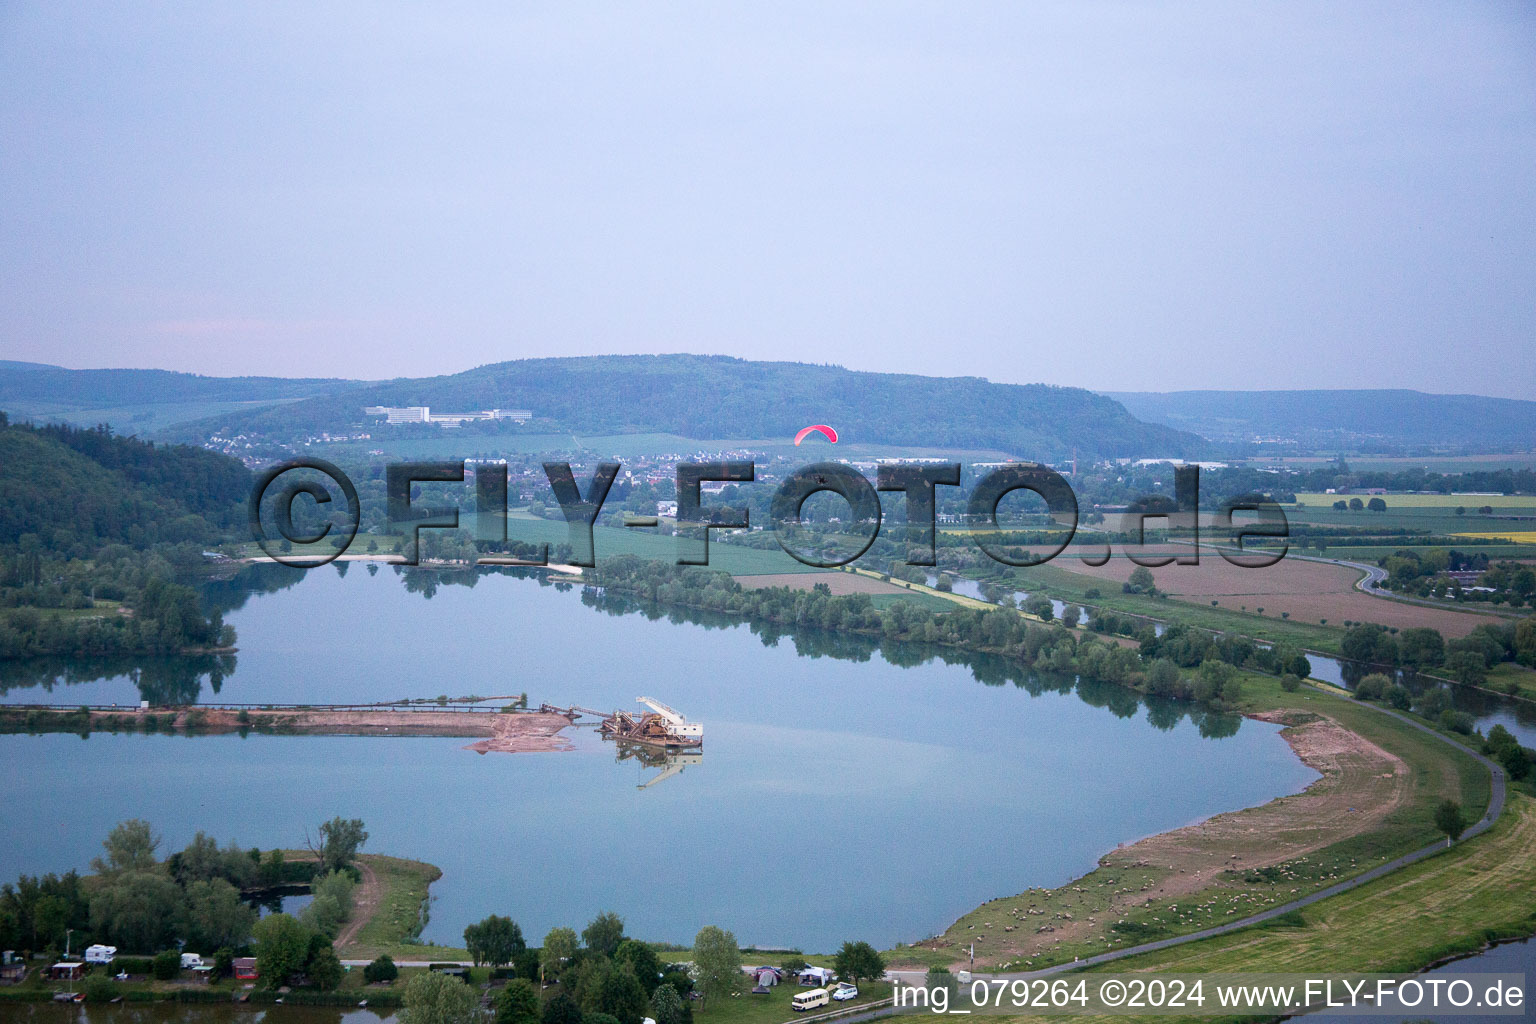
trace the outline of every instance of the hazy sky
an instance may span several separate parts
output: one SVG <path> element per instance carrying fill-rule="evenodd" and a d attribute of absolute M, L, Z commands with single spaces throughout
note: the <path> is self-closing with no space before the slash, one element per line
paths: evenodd
<path fill-rule="evenodd" d="M 79 366 L 154 366 L 217 374 L 423 376 L 526 355 L 691 351 L 1114 389 L 1402 386 L 1536 399 L 1536 4 L 755 4 L 134 4 L 0 3 L 0 356 Z"/>

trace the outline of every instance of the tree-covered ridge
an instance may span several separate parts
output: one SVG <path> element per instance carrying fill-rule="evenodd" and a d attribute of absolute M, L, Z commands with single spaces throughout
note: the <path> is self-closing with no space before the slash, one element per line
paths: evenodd
<path fill-rule="evenodd" d="M 944 378 L 854 371 L 834 366 L 678 354 L 531 359 L 491 364 L 453 375 L 391 381 L 255 412 L 223 415 L 178 429 L 178 437 L 196 440 L 208 435 L 333 430 L 364 422 L 362 407 L 426 405 L 443 412 L 493 408 L 527 408 L 550 427 L 587 433 L 665 432 L 692 438 L 788 438 L 810 423 L 832 423 L 849 441 L 940 448 L 998 450 L 1028 458 L 1059 459 L 1079 450 L 1084 456 L 1192 455 L 1203 445 L 1193 434 L 1137 421 L 1117 402 L 1082 389 L 996 383 L 977 377 Z"/>
<path fill-rule="evenodd" d="M 250 472 L 236 460 L 198 448 L 179 445 L 158 445 L 112 434 L 110 428 L 78 429 L 61 426 L 36 427 L 12 423 L 0 412 L 0 552 L 31 534 L 41 550 L 78 558 L 90 556 L 100 544 L 117 542 L 141 549 L 162 542 L 212 543 L 241 523 L 251 484 Z"/>
<path fill-rule="evenodd" d="M 231 647 L 235 635 L 218 614 L 205 615 L 192 588 L 171 581 L 176 573 L 203 565 L 202 550 L 230 538 L 242 527 L 251 474 L 238 461 L 204 450 L 182 446 L 159 446 L 113 435 L 107 427 L 86 430 L 12 424 L 0 412 L 0 661 L 55 655 L 120 656 L 134 654 L 166 654 Z"/>

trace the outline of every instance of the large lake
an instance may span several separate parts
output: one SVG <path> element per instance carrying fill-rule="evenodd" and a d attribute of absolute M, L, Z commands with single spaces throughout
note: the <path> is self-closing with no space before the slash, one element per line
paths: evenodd
<path fill-rule="evenodd" d="M 221 703 L 370 701 L 406 697 L 527 692 L 531 700 L 613 709 L 653 695 L 707 725 L 702 761 L 646 789 L 658 769 L 622 759 L 589 729 L 574 730 L 574 752 L 474 755 L 455 739 L 330 737 L 111 735 L 0 735 L 10 785 L 0 795 L 0 877 L 87 866 L 107 830 L 126 817 L 148 818 L 176 850 L 200 829 L 247 846 L 302 846 L 306 828 L 338 814 L 366 820 L 372 851 L 422 859 L 442 867 L 425 938 L 458 945 L 465 925 L 491 912 L 510 914 L 535 941 L 554 925 L 580 926 L 605 908 L 622 914 L 632 935 L 685 943 L 705 923 L 731 928 L 741 942 L 829 951 L 848 938 L 886 945 L 928 937 L 988 898 L 1071 880 L 1117 844 L 1302 789 L 1317 776 L 1294 757 L 1273 726 L 1145 703 L 1123 689 L 1027 676 L 998 659 L 964 660 L 842 637 L 767 638 L 744 626 L 658 612 L 530 575 L 482 574 L 474 586 L 430 585 L 354 564 L 343 577 L 333 566 L 305 574 L 272 568 L 208 587 L 239 632 L 240 652 L 218 682 L 152 667 L 130 676 L 119 667 L 68 666 L 77 682 L 10 686 L 7 702 L 136 703 L 141 690 Z"/>

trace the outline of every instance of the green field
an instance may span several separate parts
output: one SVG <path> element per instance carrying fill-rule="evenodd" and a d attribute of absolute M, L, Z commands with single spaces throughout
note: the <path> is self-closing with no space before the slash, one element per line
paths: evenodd
<path fill-rule="evenodd" d="M 706 1004 L 704 1009 L 694 1008 L 695 1024 L 782 1024 L 796 1016 L 790 1003 L 794 995 L 807 989 L 792 983 L 783 983 L 771 988 L 767 995 L 752 995 L 748 993 Z M 888 982 L 860 981 L 859 996 L 853 1000 L 832 1003 L 815 1011 L 816 1015 L 834 1010 L 851 1008 L 889 998 L 891 987 Z M 753 964 L 758 962 L 747 958 L 744 963 Z"/>

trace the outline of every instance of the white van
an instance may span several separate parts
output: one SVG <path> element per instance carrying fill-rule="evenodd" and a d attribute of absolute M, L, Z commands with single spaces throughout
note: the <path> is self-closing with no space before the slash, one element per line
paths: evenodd
<path fill-rule="evenodd" d="M 200 968 L 204 966 L 202 957 L 199 954 L 183 952 L 180 957 L 180 965 L 182 969 L 193 969 Z"/>
<path fill-rule="evenodd" d="M 118 947 L 98 944 L 89 946 L 85 952 L 85 962 L 91 964 L 110 964 L 115 957 Z"/>
<path fill-rule="evenodd" d="M 792 1009 L 801 1012 L 828 1005 L 830 1001 L 829 991 L 825 988 L 817 988 L 796 994 L 792 1001 Z"/>

